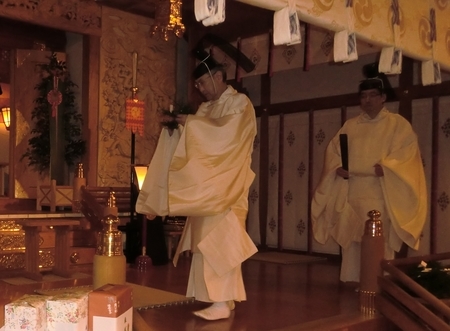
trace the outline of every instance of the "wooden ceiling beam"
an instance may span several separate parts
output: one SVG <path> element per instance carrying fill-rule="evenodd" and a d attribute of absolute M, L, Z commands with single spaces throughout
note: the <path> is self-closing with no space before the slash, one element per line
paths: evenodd
<path fill-rule="evenodd" d="M 95 0 L 96 3 L 100 5 L 117 9 L 134 14 L 151 18 L 154 18 L 157 4 L 160 0 Z M 168 1 L 170 0 L 163 0 Z"/>
<path fill-rule="evenodd" d="M 239 1 L 231 0 L 226 1 L 226 13 L 224 22 L 214 26 L 205 27 L 201 22 L 197 22 L 195 18 L 194 7 L 194 0 L 185 0 L 183 3 L 182 14 L 183 22 L 187 30 L 195 30 L 195 34 L 201 36 L 209 33 L 220 37 L 228 41 L 234 41 L 240 38 L 247 38 L 269 32 L 273 26 L 273 11 L 248 5 Z"/>

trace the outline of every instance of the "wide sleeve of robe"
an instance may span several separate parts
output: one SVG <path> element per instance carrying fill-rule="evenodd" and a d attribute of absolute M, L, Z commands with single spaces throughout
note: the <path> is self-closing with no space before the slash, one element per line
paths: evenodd
<path fill-rule="evenodd" d="M 145 178 L 136 203 L 136 212 L 146 215 L 150 214 L 164 216 L 168 215 L 169 210 L 168 209 L 168 171 L 171 159 L 179 140 L 180 136 L 179 130 L 174 130 L 171 137 L 166 129 L 162 129 L 155 152 L 148 168 L 147 174 Z"/>
<path fill-rule="evenodd" d="M 339 142 L 339 131 L 328 145 L 325 154 L 324 167 L 322 171 L 321 179 L 315 191 L 311 205 L 311 213 L 313 232 L 314 238 L 320 243 L 325 244 L 331 235 L 341 247 L 347 247 L 355 237 L 356 233 L 360 231 L 358 227 L 360 223 L 358 217 L 348 202 L 348 181 L 340 177 L 336 176 L 336 169 L 341 167 L 341 156 Z"/>
<path fill-rule="evenodd" d="M 236 209 L 247 208 L 237 204 L 241 197 L 246 194 L 255 176 L 250 168 L 253 143 L 256 132 L 256 122 L 254 109 L 249 99 L 245 95 L 234 93 L 230 89 L 225 93 L 224 98 L 213 109 L 213 114 L 205 114 L 203 106 L 199 110 L 200 115 L 189 115 L 183 130 L 175 130 L 171 138 L 165 129 L 162 133 L 137 200 L 136 209 L 141 214 L 198 216 L 207 216 L 221 213 L 231 208 Z"/>
<path fill-rule="evenodd" d="M 384 175 L 381 179 L 382 188 L 387 210 L 393 227 L 398 237 L 409 246 L 414 249 L 418 249 L 419 238 L 425 224 L 427 213 L 427 194 L 425 177 L 420 152 L 418 145 L 417 138 L 407 121 L 397 115 L 400 118 L 396 132 L 396 136 L 393 140 L 391 152 L 379 162 L 383 166 Z"/>
<path fill-rule="evenodd" d="M 256 125 L 253 107 L 246 97 L 240 97 L 233 101 L 227 115 L 216 118 L 201 116 L 188 116 L 183 132 L 170 164 L 168 181 L 169 191 L 168 197 L 169 213 L 173 215 L 204 216 L 219 214 L 234 206 L 240 197 L 244 195 L 254 178 L 254 173 L 250 168 L 251 156 L 254 138 L 256 134 Z"/>

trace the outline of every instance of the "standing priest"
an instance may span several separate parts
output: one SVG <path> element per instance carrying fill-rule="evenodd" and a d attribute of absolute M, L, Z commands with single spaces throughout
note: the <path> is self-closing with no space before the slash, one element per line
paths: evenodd
<path fill-rule="evenodd" d="M 207 101 L 201 104 L 195 116 L 179 114 L 174 117 L 176 130 L 171 126 L 163 130 L 136 205 L 136 210 L 150 218 L 154 215 L 188 216 L 186 224 L 174 260 L 175 266 L 179 255 L 183 250 L 191 250 L 193 254 L 186 296 L 212 304 L 207 308 L 193 313 L 206 320 L 215 320 L 229 317 L 236 301 L 247 300 L 241 272 L 241 263 L 255 253 L 257 249 L 246 232 L 245 225 L 248 209 L 248 190 L 255 176 L 250 167 L 254 140 L 256 133 L 255 111 L 249 99 L 226 84 L 226 71 L 211 58 L 207 57 L 197 67 L 194 72 L 195 86 Z"/>
<path fill-rule="evenodd" d="M 342 248 L 342 260 L 340 278 L 342 282 L 359 282 L 361 238 L 364 233 L 364 226 L 370 210 L 380 210 L 385 240 L 385 259 L 393 259 L 395 252 L 399 251 L 403 243 L 414 249 L 418 248 L 420 235 L 426 220 L 427 210 L 427 199 L 425 177 L 417 137 L 408 121 L 400 115 L 389 112 L 384 106 L 386 98 L 383 82 L 379 77 L 363 80 L 359 86 L 360 105 L 362 110 L 360 115 L 347 121 L 329 144 L 326 151 L 322 177 L 313 197 L 311 212 L 314 236 L 318 242 L 324 244 L 331 235 Z M 348 143 L 348 171 L 342 167 L 340 135 L 346 135 Z"/>

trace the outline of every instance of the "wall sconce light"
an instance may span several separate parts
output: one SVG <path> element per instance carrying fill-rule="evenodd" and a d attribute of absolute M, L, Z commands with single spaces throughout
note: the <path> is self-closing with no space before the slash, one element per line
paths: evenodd
<path fill-rule="evenodd" d="M 9 130 L 11 122 L 11 118 L 10 107 L 5 107 L 1 108 L 1 111 L 4 125 L 5 125 L 6 130 Z"/>
<path fill-rule="evenodd" d="M 181 12 L 182 4 L 182 0 L 161 0 L 156 2 L 155 23 L 151 27 L 150 31 L 150 35 L 153 36 L 159 32 L 164 40 L 167 41 L 169 40 L 169 32 L 173 32 L 177 37 L 181 38 L 185 31 L 185 27 L 182 21 L 182 10 Z"/>

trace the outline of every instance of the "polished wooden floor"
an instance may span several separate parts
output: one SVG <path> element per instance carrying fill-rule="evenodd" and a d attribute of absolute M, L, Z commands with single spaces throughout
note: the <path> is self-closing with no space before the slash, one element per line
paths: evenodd
<path fill-rule="evenodd" d="M 161 331 L 187 331 L 196 330 L 229 331 L 299 330 L 354 330 L 349 328 L 337 328 L 337 323 L 323 322 L 341 316 L 359 316 L 358 296 L 354 288 L 342 285 L 339 281 L 339 264 L 335 262 L 323 261 L 306 264 L 294 264 L 286 265 L 249 260 L 243 263 L 243 272 L 247 295 L 247 301 L 236 304 L 236 308 L 229 319 L 211 322 L 202 320 L 191 313 L 206 306 L 204 303 L 196 302 L 188 304 L 141 310 L 141 315 L 149 326 L 148 330 Z M 184 295 L 186 287 L 190 263 L 190 257 L 182 257 L 176 269 L 171 263 L 161 266 L 152 266 L 145 272 L 139 271 L 131 266 L 127 270 L 127 281 L 138 284 Z M 52 283 L 39 283 L 21 286 L 8 284 L 0 280 L 0 303 L 3 312 L 3 305 L 25 293 L 29 293 L 37 289 L 46 289 L 78 285 L 87 285 L 91 283 L 91 278 L 75 280 L 65 280 Z M 79 267 L 79 271 L 91 272 L 91 266 Z M 318 325 L 323 325 L 321 329 Z"/>

